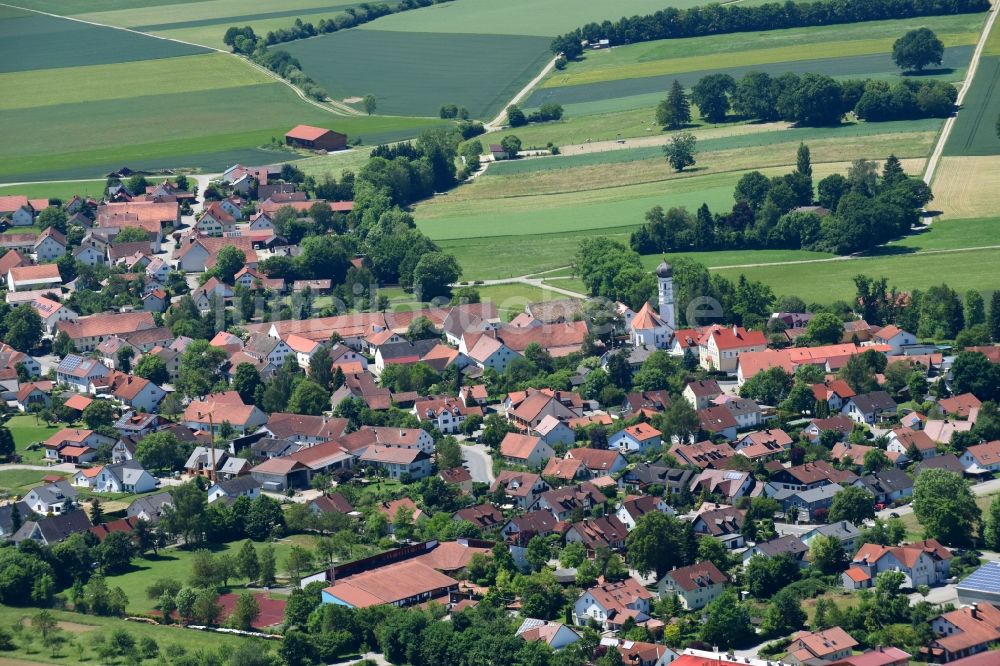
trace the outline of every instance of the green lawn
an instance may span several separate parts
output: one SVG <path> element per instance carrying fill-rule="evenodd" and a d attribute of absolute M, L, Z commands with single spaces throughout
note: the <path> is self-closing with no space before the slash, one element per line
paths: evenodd
<path fill-rule="evenodd" d="M 735 64 L 752 65 L 794 61 L 804 59 L 836 58 L 891 52 L 893 42 L 902 32 L 919 27 L 929 27 L 948 46 L 974 45 L 983 23 L 983 14 L 966 14 L 954 16 L 938 16 L 831 26 L 822 26 L 743 33 L 735 40 L 732 35 L 718 35 L 647 42 L 617 47 L 609 50 L 587 52 L 580 61 L 572 63 L 564 71 L 552 73 L 545 83 L 546 88 L 693 71 L 723 69 Z"/>
<path fill-rule="evenodd" d="M 97 180 L 41 183 L 27 185 L 0 185 L 0 196 L 11 195 L 22 195 L 32 198 L 43 198 L 68 200 L 75 194 L 98 197 L 103 195 L 106 180 L 101 179 Z M 11 228 L 11 232 L 20 233 L 21 228 Z"/>
<path fill-rule="evenodd" d="M 172 646 L 178 646 L 189 652 L 202 651 L 215 652 L 238 646 L 247 639 L 232 635 L 186 629 L 176 626 L 153 625 L 135 622 L 128 622 L 123 619 L 85 615 L 67 611 L 49 610 L 58 622 L 61 634 L 69 641 L 54 658 L 49 648 L 43 646 L 29 627 L 17 640 L 17 649 L 3 653 L 0 662 L 3 666 L 19 666 L 35 663 L 79 666 L 99 664 L 100 660 L 93 647 L 94 639 L 99 636 L 107 636 L 115 630 L 124 629 L 138 640 L 147 637 L 153 638 L 159 646 L 161 652 Z M 0 624 L 6 628 L 19 623 L 26 624 L 41 609 L 26 607 L 0 606 Z M 268 642 L 266 649 L 276 649 L 276 645 Z M 30 649 L 24 649 L 30 636 Z"/>
<path fill-rule="evenodd" d="M 287 44 L 283 47 L 302 63 L 303 70 L 336 98 L 361 97 L 370 93 L 376 96 L 379 113 L 398 115 L 437 116 L 441 105 L 451 103 L 466 107 L 474 118 L 490 118 L 500 111 L 509 99 L 540 71 L 549 57 L 547 38 L 516 35 L 443 34 L 432 32 L 401 32 L 353 29 Z"/>
<path fill-rule="evenodd" d="M 33 487 L 40 484 L 44 476 L 49 475 L 57 475 L 66 477 L 70 476 L 64 472 L 18 469 L 0 469 L 0 489 L 16 495 L 22 496 Z"/>
<path fill-rule="evenodd" d="M 7 420 L 5 425 L 10 430 L 15 442 L 17 452 L 26 463 L 36 463 L 44 460 L 44 449 L 40 448 L 34 451 L 29 451 L 27 447 L 34 443 L 43 442 L 64 427 L 63 425 L 47 426 L 44 421 L 39 420 L 31 415 L 16 415 Z"/>
<path fill-rule="evenodd" d="M 137 558 L 133 560 L 131 572 L 107 577 L 108 584 L 122 587 L 129 599 L 128 611 L 133 612 L 147 612 L 152 610 L 156 601 L 147 599 L 146 589 L 158 579 L 167 578 L 187 583 L 191 575 L 191 563 L 193 556 L 193 551 L 176 548 L 160 550 L 159 555 L 148 558 Z M 316 539 L 310 535 L 295 535 L 272 543 L 275 549 L 279 578 L 284 575 L 287 555 L 293 545 L 300 545 L 311 549 Z M 216 554 L 227 553 L 235 555 L 242 546 L 243 540 L 221 545 L 213 549 Z M 237 588 L 247 581 L 235 576 L 229 582 L 232 587 Z M 259 550 L 264 544 L 254 544 Z"/>
<path fill-rule="evenodd" d="M 978 219 L 943 219 L 935 221 L 928 230 L 889 243 L 890 248 L 906 248 L 913 251 L 984 247 L 1000 245 L 1000 217 Z"/>
<path fill-rule="evenodd" d="M 569 296 L 550 290 L 518 283 L 511 284 L 488 286 L 476 286 L 482 299 L 491 301 L 495 303 L 502 318 L 508 321 L 525 310 L 527 303 L 563 299 Z M 560 280 L 555 286 L 572 289 L 570 285 L 563 285 Z"/>

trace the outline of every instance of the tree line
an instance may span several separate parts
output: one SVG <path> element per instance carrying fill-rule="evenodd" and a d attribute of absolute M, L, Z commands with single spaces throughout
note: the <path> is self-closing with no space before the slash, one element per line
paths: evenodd
<path fill-rule="evenodd" d="M 796 169 L 788 174 L 769 178 L 757 171 L 746 173 L 737 183 L 734 193 L 735 204 L 728 214 L 713 214 L 705 203 L 693 214 L 682 207 L 665 210 L 660 205 L 647 212 L 645 224 L 631 234 L 630 247 L 639 254 L 668 252 L 755 248 L 803 249 L 848 254 L 874 247 L 909 231 L 919 220 L 919 212 L 934 196 L 924 181 L 908 177 L 896 156 L 889 156 L 880 174 L 875 162 L 856 159 L 845 176 L 834 173 L 818 182 L 818 207 L 811 207 L 814 202 L 812 170 L 808 147 L 803 144 L 799 149 Z"/>
<path fill-rule="evenodd" d="M 613 22 L 591 23 L 554 38 L 551 51 L 571 59 L 579 57 L 583 52 L 582 41 L 592 43 L 605 38 L 613 44 L 624 44 L 676 38 L 799 27 L 828 25 L 927 16 L 983 12 L 989 9 L 988 0 L 824 0 L 809 3 L 776 2 L 753 6 L 735 4 L 725 5 L 713 4 L 682 9 L 670 8 L 642 16 L 625 17 Z"/>
<path fill-rule="evenodd" d="M 807 126 L 838 125 L 845 114 L 852 112 L 860 119 L 868 121 L 886 121 L 948 116 L 954 109 L 958 91 L 951 84 L 938 80 L 903 79 L 895 83 L 871 79 L 838 81 L 827 75 L 812 73 L 798 74 L 790 72 L 775 77 L 763 72 L 754 71 L 746 74 L 738 80 L 727 74 L 720 73 L 704 76 L 691 88 L 690 99 L 697 105 L 701 118 L 711 123 L 725 122 L 729 113 L 734 112 L 742 118 L 764 121 L 784 120 Z M 667 96 L 656 108 L 656 123 L 670 129 L 681 128 L 691 121 L 691 106 L 683 87 L 676 79 Z"/>

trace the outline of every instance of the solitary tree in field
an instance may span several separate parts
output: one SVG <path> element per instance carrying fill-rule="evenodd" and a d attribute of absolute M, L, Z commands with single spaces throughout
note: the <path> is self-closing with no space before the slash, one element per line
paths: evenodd
<path fill-rule="evenodd" d="M 892 57 L 897 66 L 906 71 L 919 71 L 931 64 L 941 65 L 943 55 L 944 45 L 930 29 L 922 27 L 908 32 L 894 43 Z"/>
<path fill-rule="evenodd" d="M 372 115 L 376 109 L 377 104 L 376 97 L 371 94 L 366 94 L 363 99 L 363 106 L 365 110 L 368 115 Z"/>
<path fill-rule="evenodd" d="M 683 86 L 675 79 L 666 99 L 660 102 L 656 111 L 656 121 L 660 126 L 672 129 L 677 129 L 691 121 L 690 105 Z"/>
<path fill-rule="evenodd" d="M 695 150 L 696 138 L 689 132 L 682 132 L 673 135 L 663 149 L 669 164 L 673 168 L 678 172 L 682 171 L 687 167 L 695 164 Z"/>
<path fill-rule="evenodd" d="M 501 140 L 500 145 L 503 150 L 509 159 L 515 159 L 522 146 L 520 139 L 514 135 L 508 135 Z"/>

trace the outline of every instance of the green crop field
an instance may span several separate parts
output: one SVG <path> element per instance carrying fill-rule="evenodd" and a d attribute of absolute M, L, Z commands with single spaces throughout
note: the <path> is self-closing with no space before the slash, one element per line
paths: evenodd
<path fill-rule="evenodd" d="M 473 33 L 506 35 L 519 34 L 552 37 L 590 22 L 599 22 L 606 19 L 614 20 L 624 15 L 648 14 L 670 6 L 683 8 L 704 4 L 701 0 L 548 0 L 541 2 L 537 0 L 456 0 L 380 19 L 371 25 L 372 29 L 411 32 Z"/>
<path fill-rule="evenodd" d="M 379 113 L 436 116 L 442 104 L 452 103 L 467 107 L 473 117 L 487 118 L 496 115 L 511 97 L 539 72 L 549 57 L 546 38 L 509 35 L 447 34 L 413 32 L 400 32 L 354 29 L 288 44 L 285 48 L 302 63 L 303 69 L 335 98 L 347 98 L 371 93 L 377 97 Z"/>
<path fill-rule="evenodd" d="M 974 45 L 984 20 L 981 14 L 966 15 L 925 17 L 901 20 L 868 22 L 844 25 L 785 29 L 741 34 L 737 40 L 731 35 L 718 35 L 647 42 L 586 53 L 580 61 L 572 63 L 564 71 L 552 73 L 545 83 L 545 87 L 552 87 L 673 73 L 728 68 L 735 62 L 745 65 L 793 61 L 804 58 L 803 46 L 808 47 L 808 59 L 830 58 L 891 52 L 893 41 L 906 30 L 922 27 L 931 28 L 947 46 Z"/>
<path fill-rule="evenodd" d="M 946 155 L 1000 155 L 1000 139 L 997 132 L 997 120 L 1000 115 L 1000 56 L 989 56 L 981 59 L 971 86 L 963 101 L 963 106 L 959 112 L 945 149 Z M 999 30 L 994 26 L 993 35 Z"/>
<path fill-rule="evenodd" d="M 0 6 L 0 42 L 3 56 L 0 60 L 0 72 L 11 72 L 167 58 L 207 52 L 202 48 L 149 37 L 126 31 L 92 25 Z"/>
<path fill-rule="evenodd" d="M 43 198 L 67 200 L 74 195 L 99 197 L 103 195 L 106 182 L 105 178 L 96 180 L 72 181 L 33 184 L 27 185 L 12 185 L 0 186 L 0 196 L 13 195 L 23 195 L 29 198 Z M 18 233 L 24 227 L 16 227 Z"/>

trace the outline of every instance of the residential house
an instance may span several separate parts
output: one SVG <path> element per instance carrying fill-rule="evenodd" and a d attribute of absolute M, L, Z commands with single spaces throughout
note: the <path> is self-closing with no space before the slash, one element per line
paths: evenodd
<path fill-rule="evenodd" d="M 46 459 L 79 464 L 87 462 L 95 456 L 98 448 L 102 444 L 111 444 L 115 441 L 109 437 L 88 429 L 81 429 L 65 428 L 51 436 L 43 443 L 46 453 Z"/>
<path fill-rule="evenodd" d="M 818 418 L 810 420 L 809 424 L 802 431 L 811 443 L 819 443 L 822 433 L 827 431 L 831 431 L 835 432 L 840 440 L 845 440 L 853 430 L 855 422 L 846 416 L 838 414 L 828 418 Z"/>
<path fill-rule="evenodd" d="M 603 637 L 600 644 L 606 648 L 617 650 L 625 666 L 666 666 L 672 663 L 679 657 L 678 653 L 663 644 L 610 637 Z"/>
<path fill-rule="evenodd" d="M 948 549 L 934 539 L 927 539 L 910 544 L 899 546 L 884 546 L 876 544 L 866 544 L 861 547 L 851 560 L 849 568 L 842 576 L 842 583 L 846 589 L 859 589 L 873 586 L 876 576 L 885 571 L 899 571 L 905 575 L 903 587 L 914 589 L 922 585 L 934 586 L 943 584 L 949 578 L 952 555 Z"/>
<path fill-rule="evenodd" d="M 65 235 L 52 227 L 48 227 L 40 233 L 34 245 L 34 253 L 37 262 L 51 262 L 55 261 L 66 254 L 67 243 Z"/>
<path fill-rule="evenodd" d="M 983 471 L 992 472 L 1000 470 L 1000 440 L 969 446 L 961 455 L 959 459 L 965 470 L 972 472 L 979 473 Z"/>
<path fill-rule="evenodd" d="M 618 506 L 615 514 L 628 531 L 633 530 L 640 518 L 648 513 L 661 513 L 671 515 L 676 513 L 663 498 L 647 495 L 629 496 Z"/>
<path fill-rule="evenodd" d="M 603 549 L 614 551 L 624 551 L 628 531 L 624 524 L 618 519 L 615 514 L 593 518 L 589 518 L 571 524 L 564 535 L 567 543 L 577 542 L 583 545 L 589 557 L 593 557 Z"/>
<path fill-rule="evenodd" d="M 207 502 L 211 503 L 221 500 L 225 503 L 230 504 L 240 497 L 246 497 L 252 500 L 259 496 L 262 484 L 251 476 L 238 476 L 224 481 L 220 481 L 207 488 Z"/>
<path fill-rule="evenodd" d="M 712 401 L 723 394 L 722 390 L 716 380 L 699 380 L 697 381 L 689 382 L 685 387 L 682 393 L 683 397 L 690 403 L 695 410 L 703 409 L 712 405 Z"/>
<path fill-rule="evenodd" d="M 504 470 L 497 476 L 490 489 L 491 494 L 501 489 L 505 495 L 518 509 L 527 510 L 535 508 L 542 494 L 551 487 L 537 474 Z"/>
<path fill-rule="evenodd" d="M 758 543 L 747 549 L 741 556 L 745 567 L 753 557 L 763 557 L 768 558 L 786 554 L 801 567 L 805 567 L 807 563 L 805 557 L 810 548 L 798 537 L 794 535 L 785 535 L 766 541 Z"/>
<path fill-rule="evenodd" d="M 735 326 L 729 327 L 714 325 L 703 332 L 698 340 L 700 365 L 707 370 L 716 370 L 732 374 L 736 372 L 739 356 L 749 352 L 764 352 L 767 348 L 767 340 L 763 332 L 757 331 L 748 331 L 742 327 Z"/>
<path fill-rule="evenodd" d="M 137 499 L 130 504 L 126 510 L 126 517 L 143 520 L 152 524 L 156 524 L 162 516 L 167 506 L 172 506 L 172 496 L 167 492 L 163 492 L 143 497 Z"/>
<path fill-rule="evenodd" d="M 812 391 L 817 403 L 825 403 L 830 413 L 834 414 L 840 412 L 847 400 L 857 395 L 844 380 L 838 379 L 833 380 L 827 380 L 822 383 L 812 385 Z"/>
<path fill-rule="evenodd" d="M 808 546 L 811 544 L 812 540 L 819 536 L 829 536 L 834 538 L 841 544 L 842 550 L 846 553 L 855 552 L 858 546 L 858 540 L 860 536 L 860 530 L 853 524 L 847 521 L 837 521 L 837 522 L 825 525 L 819 525 L 809 530 L 799 537 Z"/>
<path fill-rule="evenodd" d="M 697 473 L 689 469 L 678 469 L 670 468 L 660 464 L 637 463 L 623 474 L 619 481 L 619 485 L 626 488 L 636 488 L 644 491 L 652 486 L 661 486 L 663 490 L 663 496 L 669 497 L 688 492 L 693 478 Z"/>
<path fill-rule="evenodd" d="M 240 434 L 249 434 L 268 421 L 267 415 L 255 405 L 245 405 L 237 391 L 228 391 L 220 393 L 208 394 L 204 398 L 192 400 L 185 409 L 181 420 L 189 429 L 218 434 L 224 423 L 228 423 L 233 430 Z"/>
<path fill-rule="evenodd" d="M 747 511 L 724 505 L 715 505 L 715 507 L 700 511 L 692 523 L 695 534 L 711 536 L 719 541 L 729 550 L 734 550 L 745 546 L 745 538 L 741 532 Z M 707 504 L 702 504 L 703 510 Z"/>
<path fill-rule="evenodd" d="M 625 453 L 644 453 L 661 445 L 662 432 L 647 423 L 641 422 L 625 428 L 612 435 L 608 441 L 609 447 L 617 449 Z"/>
<path fill-rule="evenodd" d="M 130 460 L 123 462 L 110 464 L 95 468 L 99 472 L 90 478 L 86 486 L 95 492 L 139 494 L 153 491 L 158 485 L 157 479 L 144 469 L 138 461 Z"/>
<path fill-rule="evenodd" d="M 76 349 L 79 353 L 94 351 L 100 343 L 112 336 L 127 337 L 139 331 L 157 328 L 151 312 L 125 312 L 123 313 L 104 313 L 81 317 L 74 321 L 62 321 L 57 324 L 57 331 L 66 332 Z"/>
<path fill-rule="evenodd" d="M 459 510 L 453 516 L 453 520 L 463 520 L 471 523 L 482 530 L 489 530 L 495 527 L 502 526 L 505 520 L 503 515 L 492 503 L 487 503 Z"/>
<path fill-rule="evenodd" d="M 580 635 L 570 627 L 561 623 L 531 618 L 526 618 L 515 632 L 516 636 L 526 641 L 537 641 L 544 642 L 553 650 L 560 650 L 580 640 Z"/>
<path fill-rule="evenodd" d="M 937 455 L 937 444 L 925 431 L 905 428 L 896 428 L 891 431 L 889 443 L 886 448 L 887 453 L 895 453 L 911 460 L 920 460 L 932 458 Z"/>
<path fill-rule="evenodd" d="M 792 439 L 786 432 L 780 429 L 765 429 L 767 430 L 752 432 L 747 434 L 737 441 L 734 447 L 737 453 L 753 461 L 758 460 L 770 460 L 789 450 L 792 444 Z"/>
<path fill-rule="evenodd" d="M 609 449 L 596 449 L 584 447 L 570 448 L 566 454 L 565 458 L 580 461 L 592 477 L 603 477 L 618 473 L 626 467 L 628 463 L 621 452 Z"/>
<path fill-rule="evenodd" d="M 512 361 L 522 357 L 519 353 L 512 349 L 501 340 L 488 334 L 476 332 L 463 335 L 460 352 L 464 346 L 466 356 L 478 367 L 484 370 L 488 368 L 495 370 L 499 373 L 503 373 Z"/>
<path fill-rule="evenodd" d="M 735 440 L 737 436 L 737 431 L 739 425 L 732 413 L 725 407 L 721 406 L 713 406 L 696 412 L 699 418 L 699 427 L 701 431 L 707 433 L 713 437 L 721 437 L 729 441 Z"/>
<path fill-rule="evenodd" d="M 729 581 L 728 577 L 723 573 L 710 561 L 706 560 L 695 564 L 677 568 L 667 573 L 657 584 L 658 593 L 660 597 L 673 594 L 677 595 L 682 607 L 689 611 L 698 610 L 706 606 L 723 593 L 726 585 Z"/>
<path fill-rule="evenodd" d="M 143 311 L 162 313 L 166 311 L 170 303 L 170 299 L 166 291 L 162 289 L 154 289 L 149 291 L 142 297 Z"/>
<path fill-rule="evenodd" d="M 939 444 L 945 445 L 949 444 L 956 433 L 966 432 L 970 432 L 975 424 L 971 421 L 962 421 L 947 419 L 942 420 L 938 419 L 927 419 L 923 425 L 922 431 L 932 440 Z"/>
<path fill-rule="evenodd" d="M 595 507 L 607 503 L 607 497 L 602 493 L 591 482 L 584 482 L 578 485 L 572 485 L 543 492 L 540 496 L 538 504 L 539 508 L 549 510 L 557 520 L 563 521 L 571 519 L 576 512 L 583 514 L 591 511 Z"/>
<path fill-rule="evenodd" d="M 19 195 L 0 196 L 0 217 L 8 218 L 13 226 L 31 226 L 34 222 L 36 215 L 49 206 L 49 199 L 30 199 L 26 196 Z"/>
<path fill-rule="evenodd" d="M 150 413 L 156 411 L 160 403 L 167 395 L 164 390 L 152 382 L 139 376 L 126 375 L 115 382 L 112 394 L 116 400 L 127 406 L 132 410 Z"/>
<path fill-rule="evenodd" d="M 552 416 L 559 419 L 572 419 L 581 415 L 583 410 L 582 400 L 578 394 L 569 392 L 555 391 L 548 389 L 528 389 L 527 391 L 511 393 L 505 399 L 503 405 L 508 419 L 522 429 L 531 429 L 537 427 L 546 416 Z"/>
<path fill-rule="evenodd" d="M 550 446 L 561 445 L 569 446 L 575 442 L 575 433 L 567 424 L 554 416 L 549 415 L 544 417 L 532 431 L 537 436 L 541 438 L 543 442 Z"/>
<path fill-rule="evenodd" d="M 728 444 L 706 441 L 690 444 L 673 444 L 669 452 L 682 464 L 694 466 L 703 469 L 724 467 L 727 460 L 736 454 L 735 450 Z"/>
<path fill-rule="evenodd" d="M 912 478 L 904 472 L 895 468 L 887 468 L 864 476 L 854 482 L 854 485 L 863 488 L 873 495 L 877 503 L 888 504 L 912 496 L 914 483 Z"/>
<path fill-rule="evenodd" d="M 554 450 L 539 437 L 524 435 L 516 433 L 508 433 L 501 442 L 499 452 L 502 459 L 511 464 L 520 465 L 532 469 L 539 469 L 555 454 Z"/>
<path fill-rule="evenodd" d="M 74 509 L 77 492 L 67 480 L 61 480 L 34 487 L 25 494 L 22 502 L 28 506 L 32 512 L 41 515 L 65 513 Z"/>
<path fill-rule="evenodd" d="M 666 410 L 670 403 L 670 398 L 667 391 L 657 391 L 635 392 L 626 394 L 621 407 L 622 418 L 626 419 L 630 419 L 638 413 L 643 413 L 650 417 Z"/>
<path fill-rule="evenodd" d="M 51 382 L 28 382 L 19 386 L 16 395 L 16 400 L 18 405 L 18 409 L 23 412 L 34 412 L 51 406 L 51 391 L 52 387 Z"/>
<path fill-rule="evenodd" d="M 369 446 L 359 458 L 359 462 L 385 470 L 387 478 L 398 479 L 409 477 L 415 481 L 430 475 L 432 471 L 432 459 L 427 453 L 415 448 Z"/>
<path fill-rule="evenodd" d="M 501 535 L 514 545 L 525 547 L 532 537 L 536 535 L 546 537 L 555 533 L 558 526 L 558 522 L 551 512 L 540 508 L 512 518 L 501 527 Z"/>
<path fill-rule="evenodd" d="M 543 478 L 551 478 L 567 483 L 579 480 L 590 478 L 590 473 L 580 460 L 552 457 L 551 456 L 542 471 Z"/>
<path fill-rule="evenodd" d="M 76 509 L 24 522 L 12 537 L 12 541 L 18 544 L 26 540 L 33 540 L 43 545 L 49 546 L 54 545 L 64 540 L 73 534 L 85 532 L 92 526 L 84 510 Z"/>
<path fill-rule="evenodd" d="M 228 451 L 222 449 L 196 446 L 187 460 L 184 467 L 186 473 L 193 476 L 202 476 L 214 480 L 217 476 L 217 472 L 229 455 Z"/>
<path fill-rule="evenodd" d="M 432 399 L 419 400 L 414 403 L 413 412 L 417 417 L 418 421 L 430 423 L 444 434 L 453 434 L 459 432 L 461 426 L 468 417 L 474 415 L 483 416 L 481 407 L 467 407 L 457 399 L 449 397 Z"/>
<path fill-rule="evenodd" d="M 707 493 L 720 495 L 728 501 L 732 501 L 749 494 L 754 484 L 754 476 L 747 472 L 740 472 L 735 470 L 715 469 L 705 469 L 691 481 L 690 491 L 697 495 L 703 491 Z"/>
<path fill-rule="evenodd" d="M 814 632 L 808 631 L 801 631 L 793 634 L 791 643 L 787 649 L 787 654 L 784 660 L 791 664 L 812 665 L 818 663 L 834 662 L 851 655 L 854 648 L 858 646 L 858 641 L 838 626 Z"/>
<path fill-rule="evenodd" d="M 981 401 L 974 395 L 970 393 L 965 393 L 960 395 L 939 399 L 938 405 L 946 415 L 953 418 L 967 419 L 975 421 L 975 417 L 981 405 Z"/>
<path fill-rule="evenodd" d="M 345 433 L 348 423 L 346 419 L 323 416 L 307 415 L 279 412 L 275 412 L 269 415 L 267 422 L 258 429 L 256 433 L 265 433 L 271 438 L 307 445 L 317 444 L 342 437 Z M 433 451 L 433 440 L 428 433 L 415 429 L 403 429 L 399 432 L 414 436 L 418 444 L 427 452 Z M 383 429 L 377 428 L 363 428 L 357 433 L 371 433 L 371 441 L 386 444 L 375 435 Z M 414 435 L 414 430 L 423 435 Z"/>
<path fill-rule="evenodd" d="M 105 254 L 95 246 L 89 245 L 82 245 L 76 249 L 73 253 L 74 258 L 81 263 L 92 267 L 105 264 Z"/>
<path fill-rule="evenodd" d="M 831 483 L 806 490 L 794 490 L 778 489 L 769 496 L 778 501 L 787 516 L 791 519 L 806 522 L 820 519 L 828 513 L 835 496 L 844 489 L 839 483 Z"/>
<path fill-rule="evenodd" d="M 886 391 L 875 391 L 870 393 L 854 396 L 848 399 L 842 408 L 842 412 L 856 422 L 871 425 L 881 421 L 894 418 L 897 412 L 897 405 Z"/>
<path fill-rule="evenodd" d="M 925 658 L 935 663 L 946 663 L 985 652 L 1000 640 L 1000 609 L 990 603 L 974 603 L 969 606 L 950 611 L 931 619 L 931 628 L 936 637 L 925 647 L 920 650 Z M 981 661 L 984 666 L 994 660 Z"/>
<path fill-rule="evenodd" d="M 712 405 L 727 409 L 735 420 L 737 425 L 738 430 L 757 427 L 763 422 L 763 412 L 759 405 L 753 400 L 736 396 L 724 394 L 713 399 Z"/>
<path fill-rule="evenodd" d="M 894 325 L 889 325 L 882 328 L 874 334 L 873 338 L 874 344 L 890 346 L 891 351 L 886 353 L 891 356 L 898 356 L 903 354 L 906 347 L 916 344 L 916 337 L 910 333 L 901 329 Z"/>
<path fill-rule="evenodd" d="M 627 578 L 621 581 L 601 583 L 584 591 L 575 603 L 573 612 L 575 624 L 584 625 L 592 620 L 601 625 L 602 629 L 609 631 L 617 629 L 629 618 L 640 626 L 650 619 L 651 602 L 655 596 L 633 578 Z"/>

